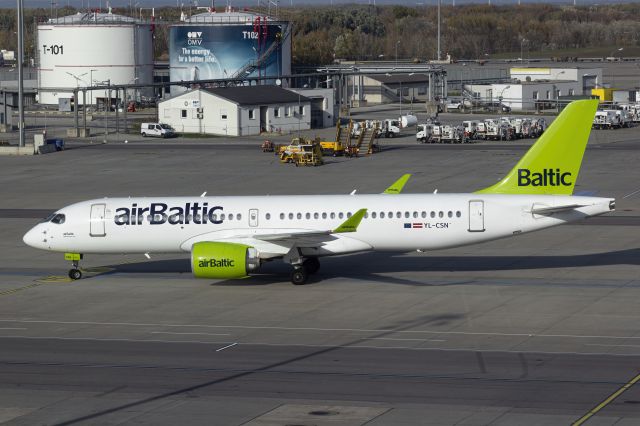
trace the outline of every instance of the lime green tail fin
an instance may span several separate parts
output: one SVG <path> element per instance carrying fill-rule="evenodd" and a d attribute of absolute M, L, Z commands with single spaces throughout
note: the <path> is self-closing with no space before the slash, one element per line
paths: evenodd
<path fill-rule="evenodd" d="M 572 195 L 589 136 L 593 120 L 598 104 L 598 100 L 578 100 L 570 103 L 554 121 L 537 141 L 520 160 L 517 164 L 504 178 L 494 185 L 475 192 L 490 194 L 545 194 Z"/>

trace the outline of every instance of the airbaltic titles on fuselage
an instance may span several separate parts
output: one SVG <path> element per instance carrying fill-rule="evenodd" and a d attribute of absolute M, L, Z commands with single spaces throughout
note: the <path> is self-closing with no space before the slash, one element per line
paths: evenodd
<path fill-rule="evenodd" d="M 171 225 L 183 225 L 191 223 L 198 224 L 208 224 L 206 223 L 220 224 L 224 222 L 220 215 L 223 211 L 223 206 L 217 206 L 209 207 L 207 202 L 201 203 L 196 202 L 192 203 L 187 203 L 183 206 L 170 206 L 165 203 L 152 203 L 147 207 L 140 207 L 134 202 L 131 207 L 122 207 L 116 208 L 114 219 L 115 225 L 142 225 L 147 214 L 150 217 L 148 223 L 152 225 L 159 225 L 167 223 Z"/>

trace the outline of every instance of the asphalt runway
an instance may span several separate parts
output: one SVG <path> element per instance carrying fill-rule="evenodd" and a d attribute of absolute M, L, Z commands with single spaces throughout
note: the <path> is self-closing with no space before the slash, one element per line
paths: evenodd
<path fill-rule="evenodd" d="M 72 144 L 68 151 L 36 157 L 0 157 L 0 179 L 3 183 L 0 226 L 0 421 L 10 425 L 55 424 L 387 425 L 514 425 L 565 424 L 631 425 L 639 423 L 640 289 L 640 207 L 639 128 L 593 133 L 576 191 L 617 197 L 617 212 L 571 225 L 479 245 L 426 253 L 373 253 L 323 259 L 320 273 L 307 285 L 298 288 L 288 283 L 288 266 L 275 262 L 265 265 L 255 277 L 237 281 L 194 280 L 190 274 L 188 255 L 89 256 L 82 262 L 87 278 L 73 283 L 66 278 L 67 265 L 59 254 L 40 252 L 23 245 L 21 237 L 40 217 L 75 201 L 106 196 L 216 194 L 228 195 L 380 192 L 403 173 L 414 172 L 406 192 L 463 192 L 489 185 L 509 170 L 530 142 L 486 143 L 464 146 L 427 146 L 393 140 L 382 154 L 358 159 L 330 158 L 325 167 L 301 168 L 278 164 L 273 155 L 260 153 L 255 139 L 234 146 L 232 139 L 184 144 L 155 140 L 125 144 Z"/>

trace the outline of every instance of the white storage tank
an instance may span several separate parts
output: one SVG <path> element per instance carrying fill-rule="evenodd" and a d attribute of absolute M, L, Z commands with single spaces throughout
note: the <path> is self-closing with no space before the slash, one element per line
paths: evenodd
<path fill-rule="evenodd" d="M 129 17 L 107 13 L 89 12 L 53 19 L 38 25 L 38 76 L 39 102 L 43 104 L 58 104 L 58 98 L 72 98 L 74 88 L 102 85 L 149 84 L 153 82 L 153 26 Z M 105 101 L 107 97 L 107 90 L 87 91 L 86 103 L 82 98 L 82 93 L 79 94 L 79 104 L 92 104 Z M 119 101 L 138 100 L 143 96 L 152 96 L 152 88 L 140 90 L 129 90 L 125 99 L 120 95 Z M 116 93 L 112 90 L 112 102 Z"/>

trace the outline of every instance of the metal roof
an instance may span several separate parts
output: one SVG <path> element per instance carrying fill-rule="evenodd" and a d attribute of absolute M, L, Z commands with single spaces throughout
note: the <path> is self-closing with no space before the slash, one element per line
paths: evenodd
<path fill-rule="evenodd" d="M 93 12 L 82 13 L 78 12 L 77 14 L 56 18 L 52 18 L 47 21 L 47 24 L 69 25 L 88 24 L 123 24 L 121 23 L 132 24 L 141 23 L 143 22 L 131 17 L 109 13 Z"/>
<path fill-rule="evenodd" d="M 214 12 L 207 12 L 194 15 L 184 20 L 185 23 L 208 23 L 231 24 L 236 24 L 240 23 L 253 24 L 254 20 L 259 17 L 262 19 L 266 18 L 269 23 L 274 21 L 271 17 L 249 12 L 231 11 L 233 12 L 222 12 L 218 13 Z"/>
<path fill-rule="evenodd" d="M 413 83 L 417 83 L 428 82 L 429 78 L 427 73 L 422 74 L 420 73 L 416 73 L 410 76 L 411 72 L 406 74 L 392 74 L 388 75 L 384 74 L 366 74 L 366 76 L 381 83 L 386 84 Z"/>
<path fill-rule="evenodd" d="M 241 105 L 262 105 L 278 103 L 311 102 L 311 99 L 275 85 L 259 85 L 257 86 L 243 86 L 219 88 L 211 88 L 201 89 L 203 91 L 228 100 Z"/>

